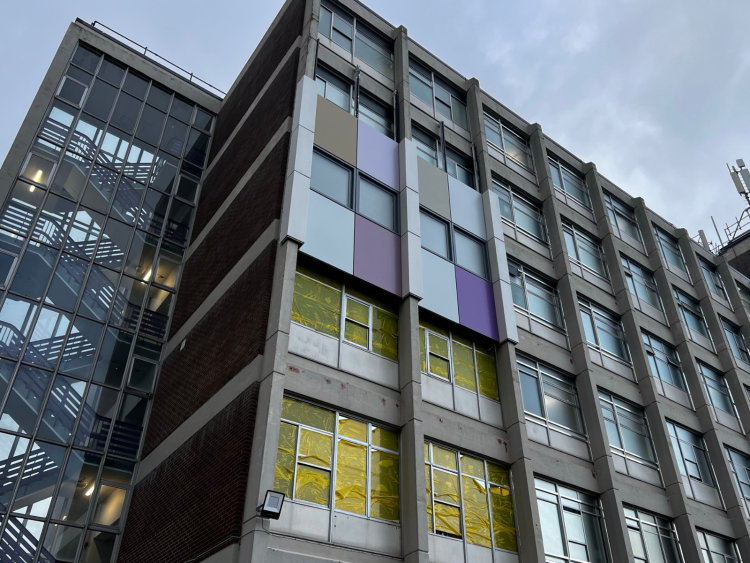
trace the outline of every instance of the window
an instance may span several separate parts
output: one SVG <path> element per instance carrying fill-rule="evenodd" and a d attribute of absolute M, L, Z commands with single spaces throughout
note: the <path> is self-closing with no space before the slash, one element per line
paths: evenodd
<path fill-rule="evenodd" d="M 542 280 L 539 276 L 533 274 L 519 264 L 508 259 L 508 264 L 514 305 L 538 319 L 564 332 L 563 316 L 558 293 L 555 286 Z"/>
<path fill-rule="evenodd" d="M 414 60 L 409 59 L 410 91 L 429 106 L 468 132 L 468 124 L 465 95 L 441 79 L 428 69 Z"/>
<path fill-rule="evenodd" d="M 550 424 L 578 434 L 580 438 L 585 440 L 585 430 L 582 419 L 575 381 L 559 372 L 523 356 L 518 356 L 517 363 L 521 385 L 522 398 L 525 412 L 546 422 L 545 426 Z"/>
<path fill-rule="evenodd" d="M 520 195 L 509 186 L 493 178 L 493 189 L 498 196 L 500 203 L 501 214 L 504 219 L 517 227 L 543 244 L 547 245 L 547 235 L 541 208 L 527 199 Z"/>
<path fill-rule="evenodd" d="M 351 106 L 351 85 L 331 72 L 318 65 L 316 69 L 316 81 L 318 94 L 322 96 L 340 107 L 349 113 Z"/>
<path fill-rule="evenodd" d="M 731 448 L 725 447 L 726 456 L 733 474 L 739 495 L 744 502 L 746 515 L 750 515 L 750 457 Z"/>
<path fill-rule="evenodd" d="M 723 538 L 700 530 L 696 530 L 701 548 L 704 563 L 739 563 L 741 560 L 736 544 L 729 540 Z"/>
<path fill-rule="evenodd" d="M 603 391 L 599 391 L 599 400 L 611 449 L 622 456 L 656 469 L 658 465 L 644 410 L 642 408 L 613 396 Z"/>
<path fill-rule="evenodd" d="M 412 138 L 415 142 L 417 150 L 417 155 L 440 169 L 442 166 L 442 155 L 439 146 L 439 141 L 434 137 L 415 126 L 412 126 Z"/>
<path fill-rule="evenodd" d="M 667 421 L 667 425 L 673 448 L 678 464 L 681 475 L 687 479 L 702 483 L 710 487 L 715 487 L 705 445 L 701 436 L 671 422 Z M 690 489 L 690 484 L 683 479 L 684 484 Z"/>
<path fill-rule="evenodd" d="M 535 482 L 537 501 L 545 554 L 548 561 L 586 561 L 592 563 L 607 563 L 604 533 L 600 503 L 594 496 L 547 481 L 537 478 Z"/>
<path fill-rule="evenodd" d="M 382 185 L 335 159 L 316 150 L 313 154 L 311 181 L 311 188 L 315 191 L 373 221 L 394 232 L 398 232 L 398 197 L 395 191 Z M 353 192 L 352 185 L 357 185 L 357 190 Z M 352 181 L 356 176 L 357 182 Z"/>
<path fill-rule="evenodd" d="M 393 121 L 393 109 L 385 106 L 367 94 L 360 92 L 359 96 L 358 115 L 359 119 L 366 123 L 378 131 L 390 138 L 394 138 Z"/>
<path fill-rule="evenodd" d="M 608 272 L 607 272 L 603 249 L 598 241 L 571 223 L 563 221 L 563 229 L 568 255 L 573 262 L 585 268 L 598 276 L 608 280 Z"/>
<path fill-rule="evenodd" d="M 687 268 L 677 241 L 671 236 L 656 226 L 654 224 L 654 232 L 663 258 L 669 263 L 673 265 L 683 272 L 687 273 Z"/>
<path fill-rule="evenodd" d="M 740 298 L 744 306 L 750 308 L 750 289 L 739 283 L 736 284 Z"/>
<path fill-rule="evenodd" d="M 638 563 L 681 563 L 678 539 L 674 524 L 662 518 L 639 510 L 623 507 L 627 525 L 631 547 L 634 555 L 634 560 Z"/>
<path fill-rule="evenodd" d="M 705 390 L 710 403 L 714 408 L 719 409 L 733 416 L 738 418 L 736 410 L 731 393 L 728 387 L 724 376 L 701 362 L 697 362 Z"/>
<path fill-rule="evenodd" d="M 686 325 L 692 330 L 697 332 L 706 338 L 710 338 L 707 326 L 704 319 L 699 303 L 678 290 L 674 287 L 674 295 L 682 318 Z"/>
<path fill-rule="evenodd" d="M 677 352 L 674 348 L 659 339 L 642 331 L 642 336 L 651 370 L 653 376 L 687 393 L 688 391 Z"/>
<path fill-rule="evenodd" d="M 625 362 L 630 362 L 624 331 L 620 319 L 596 305 L 584 300 L 580 296 L 578 301 L 585 332 L 587 341 L 589 345 L 603 352 L 614 356 Z"/>
<path fill-rule="evenodd" d="M 485 112 L 484 116 L 485 130 L 488 142 L 503 153 L 507 157 L 529 170 L 529 171 L 534 172 L 533 162 L 531 150 L 528 142 L 519 135 L 511 130 L 497 119 Z"/>
<path fill-rule="evenodd" d="M 550 158 L 549 163 L 550 172 L 554 186 L 557 190 L 570 196 L 589 209 L 591 206 L 587 189 L 584 179 L 579 176 L 575 173 L 569 170 L 558 161 L 554 159 Z"/>
<path fill-rule="evenodd" d="M 710 292 L 719 297 L 725 300 L 728 300 L 728 298 L 723 284 L 717 269 L 712 265 L 699 256 L 700 265 L 707 285 Z"/>
<path fill-rule="evenodd" d="M 496 464 L 435 444 L 425 442 L 425 467 L 428 531 L 440 535 L 457 538 L 464 538 L 466 542 L 485 547 L 505 550 L 514 552 L 518 551 L 509 470 Z"/>
<path fill-rule="evenodd" d="M 446 146 L 446 171 L 450 175 L 471 188 L 475 188 L 474 183 L 473 167 L 472 164 L 468 158 Z"/>
<path fill-rule="evenodd" d="M 397 433 L 376 425 L 285 396 L 283 399 L 274 485 L 274 490 L 285 493 L 288 499 L 328 507 L 333 503 L 336 510 L 393 522 L 400 522 L 399 475 L 399 437 Z"/>
<path fill-rule="evenodd" d="M 639 301 L 643 301 L 662 312 L 663 309 L 658 295 L 656 281 L 652 274 L 647 270 L 624 256 L 620 256 L 623 267 L 629 291 L 633 295 L 637 297 Z"/>
<path fill-rule="evenodd" d="M 744 338 L 739 329 L 739 328 L 720 317 L 728 343 L 735 358 L 747 364 L 750 364 L 750 359 Z"/>
<path fill-rule="evenodd" d="M 422 247 L 447 260 L 452 261 L 458 266 L 485 279 L 489 279 L 487 260 L 486 243 L 450 224 L 421 209 L 420 214 Z"/>
<path fill-rule="evenodd" d="M 437 326 L 424 320 L 420 320 L 420 351 L 422 372 L 452 383 L 457 386 L 498 402 L 499 398 L 494 345 L 482 345 Z"/>
<path fill-rule="evenodd" d="M 604 199 L 610 221 L 615 228 L 621 233 L 625 233 L 630 237 L 638 241 L 642 241 L 636 218 L 633 211 L 627 207 L 617 199 L 604 191 Z"/>
<path fill-rule="evenodd" d="M 369 66 L 389 79 L 393 79 L 393 60 L 392 47 L 389 42 L 357 20 L 330 2 L 323 0 L 320 11 L 319 33 L 332 40 L 346 51 L 350 52 L 354 41 L 354 55 Z"/>
<path fill-rule="evenodd" d="M 306 327 L 349 343 L 394 361 L 398 361 L 398 318 L 395 310 L 386 304 L 348 288 L 326 277 L 300 266 L 297 270 L 292 308 L 292 321 Z M 345 315 L 342 320 L 342 309 Z"/>

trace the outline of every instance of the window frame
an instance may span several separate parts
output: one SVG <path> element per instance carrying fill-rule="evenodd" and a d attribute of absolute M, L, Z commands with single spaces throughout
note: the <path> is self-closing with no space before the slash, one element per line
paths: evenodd
<path fill-rule="evenodd" d="M 742 500 L 746 517 L 750 517 L 750 456 L 725 444 L 724 447 L 725 453 L 728 464 L 733 476 L 735 486 L 738 494 Z M 741 465 L 731 454 L 735 454 L 747 460 L 747 465 Z M 741 466 L 744 472 L 744 475 L 738 471 L 737 465 Z M 740 477 L 742 474 L 744 478 L 744 482 Z"/>
<path fill-rule="evenodd" d="M 319 80 L 325 85 L 324 93 L 322 95 L 318 92 L 322 97 L 348 113 L 353 114 L 354 110 L 353 95 L 353 86 L 349 81 L 344 78 L 339 76 L 334 72 L 329 70 L 325 67 L 317 63 L 315 70 L 315 81 L 317 85 Z M 333 100 L 327 96 L 328 87 L 332 87 L 337 91 L 346 96 L 348 101 L 348 107 L 344 108 Z M 333 83 L 330 78 L 329 78 L 324 75 L 319 75 L 320 70 L 321 72 L 326 73 L 348 85 L 349 92 L 345 92 Z"/>
<path fill-rule="evenodd" d="M 727 292 L 717 268 L 708 262 L 703 257 L 698 256 L 699 264 L 705 281 L 708 287 L 710 294 L 728 302 L 728 297 Z"/>
<path fill-rule="evenodd" d="M 741 563 L 742 561 L 738 548 L 734 540 L 727 539 L 721 536 L 696 528 L 696 532 L 698 536 L 699 543 L 702 553 L 704 563 Z M 713 551 L 708 540 L 710 536 L 726 542 L 731 546 L 734 555 Z M 713 553 L 718 553 L 717 557 L 712 556 Z"/>
<path fill-rule="evenodd" d="M 657 244 L 659 247 L 660 253 L 665 262 L 672 264 L 687 275 L 689 280 L 689 274 L 684 256 L 677 240 L 655 224 L 654 223 L 653 227 Z M 664 249 L 666 246 L 674 253 L 679 255 L 682 263 L 678 264 L 669 259 Z"/>
<path fill-rule="evenodd" d="M 465 92 L 463 95 L 463 100 L 457 95 L 460 91 L 441 78 L 433 71 L 413 58 L 409 56 L 409 73 L 410 77 L 416 74 L 415 78 L 420 79 L 431 87 L 432 95 L 432 102 L 431 104 L 415 94 L 416 97 L 424 103 L 431 105 L 432 111 L 440 114 L 462 130 L 469 132 L 468 110 Z M 443 100 L 440 100 L 436 91 L 438 87 L 442 90 L 451 98 L 450 111 L 451 115 L 449 116 L 439 110 L 435 100 L 438 99 L 442 104 L 447 105 Z M 456 120 L 454 115 L 455 111 L 454 106 L 454 101 L 463 107 L 466 127 Z M 435 118 L 439 120 L 436 114 Z"/>
<path fill-rule="evenodd" d="M 702 435 L 694 432 L 691 430 L 668 419 L 666 421 L 668 432 L 674 453 L 677 458 L 678 464 L 678 469 L 682 478 L 696 481 L 704 485 L 718 490 L 717 481 L 712 466 L 706 445 Z M 702 452 L 708 469 L 708 475 L 702 475 L 699 463 L 693 461 L 685 456 L 683 452 L 683 443 L 685 448 L 693 448 L 693 455 L 698 459 L 696 449 Z M 680 437 L 677 429 L 687 432 L 699 441 L 700 445 L 692 444 Z M 694 477 L 688 468 L 689 467 L 697 470 L 698 477 Z M 687 475 L 681 473 L 684 466 Z M 677 443 L 677 449 L 675 449 L 675 440 Z M 671 432 L 674 428 L 674 434 Z"/>
<path fill-rule="evenodd" d="M 727 383 L 726 377 L 721 373 L 715 370 L 699 360 L 696 360 L 698 371 L 709 403 L 713 408 L 718 409 L 736 418 L 741 428 L 741 423 L 731 391 Z M 731 406 L 732 411 L 727 411 L 714 403 L 713 396 L 709 389 L 713 389 L 720 394 L 725 395 Z M 724 387 L 719 388 L 719 384 Z"/>
<path fill-rule="evenodd" d="M 559 292 L 555 284 L 544 280 L 541 276 L 529 271 L 521 264 L 509 258 L 508 261 L 509 273 L 511 277 L 511 285 L 520 288 L 524 295 L 525 308 L 514 302 L 514 308 L 518 311 L 520 311 L 540 322 L 546 326 L 567 336 L 567 332 Z M 538 285 L 543 286 L 542 289 L 547 291 L 553 295 L 553 306 L 557 314 L 559 325 L 552 322 L 531 311 L 529 303 L 527 279 Z M 513 278 L 516 277 L 521 281 L 521 285 L 514 283 Z M 510 268 L 517 268 L 518 274 L 514 275 Z M 536 296 L 544 299 L 542 296 Z"/>
<path fill-rule="evenodd" d="M 412 125 L 412 140 L 415 142 L 417 151 L 417 156 L 435 166 L 439 169 L 443 170 L 442 159 L 441 140 L 416 125 Z M 426 144 L 419 136 L 422 136 L 435 142 L 435 149 Z M 426 158 L 422 155 L 430 156 L 433 151 L 435 156 L 432 158 Z M 417 130 L 417 135 L 413 134 Z"/>
<path fill-rule="evenodd" d="M 425 207 L 420 206 L 420 222 L 422 214 L 426 215 L 432 219 L 443 224 L 446 228 L 449 257 L 442 256 L 430 248 L 425 247 L 421 241 L 421 248 L 482 279 L 490 281 L 491 274 L 488 253 L 487 242 L 450 221 L 443 218 Z M 473 271 L 458 262 L 459 258 L 456 245 L 456 233 L 469 239 L 482 246 L 484 275 Z"/>
<path fill-rule="evenodd" d="M 681 363 L 678 351 L 674 347 L 649 333 L 642 330 L 641 333 L 649 364 L 649 368 L 652 376 L 690 395 L 689 389 L 684 372 L 681 367 Z M 675 368 L 679 371 L 682 383 L 682 387 L 676 386 L 671 382 L 663 378 L 661 373 L 658 369 L 658 365 L 657 358 L 669 367 Z M 651 358 L 653 356 L 653 365 Z"/>
<path fill-rule="evenodd" d="M 610 283 L 610 275 L 605 254 L 601 242 L 597 242 L 595 238 L 585 232 L 573 223 L 563 220 L 562 225 L 564 233 L 571 235 L 573 239 L 575 256 L 571 256 L 570 251 L 567 247 L 567 240 L 566 245 L 567 255 L 570 261 L 576 264 L 590 273 Z M 584 263 L 581 259 L 581 252 L 579 248 L 579 241 L 594 247 L 597 252 L 604 271 L 603 275 Z"/>
<path fill-rule="evenodd" d="M 730 343 L 732 355 L 735 359 L 744 363 L 750 365 L 750 354 L 747 347 L 744 336 L 739 327 L 720 316 L 719 316 L 725 336 Z M 735 348 L 739 354 L 739 356 L 735 354 Z M 734 342 L 734 346 L 731 345 Z"/>
<path fill-rule="evenodd" d="M 470 162 L 470 158 L 468 159 L 457 150 L 452 148 L 446 144 L 445 151 L 445 172 L 450 176 L 454 178 L 458 181 L 471 188 L 477 190 L 475 174 L 473 170 L 473 164 L 471 169 L 456 160 L 456 158 L 461 158 L 466 162 Z M 471 184 L 468 184 L 458 177 L 458 169 L 463 170 L 465 174 L 471 177 Z M 455 176 L 451 171 L 451 167 L 449 163 L 453 164 L 457 170 Z"/>
<path fill-rule="evenodd" d="M 611 449 L 615 451 L 624 458 L 659 471 L 660 475 L 658 456 L 654 444 L 645 410 L 641 407 L 623 399 L 605 390 L 597 389 L 603 418 L 615 425 L 621 446 L 613 444 L 605 431 Z M 635 433 L 645 437 L 654 459 L 653 461 L 626 449 L 622 428 L 624 426 Z M 633 428 L 621 423 L 621 416 L 643 419 L 639 423 L 645 427 L 645 435 Z M 610 410 L 612 419 L 608 418 L 609 415 L 604 413 L 605 408 L 603 403 L 607 403 L 606 410 Z M 625 415 L 620 414 L 620 410 L 627 411 Z"/>
<path fill-rule="evenodd" d="M 497 129 L 497 133 L 501 142 L 501 146 L 499 146 L 486 135 L 488 143 L 494 148 L 501 152 L 505 158 L 510 158 L 512 162 L 535 175 L 533 154 L 531 150 L 529 142 L 520 135 L 505 125 L 501 119 L 496 118 L 485 110 L 483 112 L 485 128 L 486 133 L 489 120 L 493 129 Z M 530 162 L 530 166 L 522 163 L 508 153 L 505 148 L 506 139 L 505 135 L 506 133 L 517 139 L 525 148 L 524 152 L 526 153 Z"/>
<path fill-rule="evenodd" d="M 393 108 L 388 108 L 372 95 L 364 91 L 360 91 L 358 101 L 358 118 L 373 128 L 377 127 L 370 122 L 375 121 L 370 115 L 370 113 L 375 114 L 388 124 L 387 133 L 376 129 L 390 139 L 394 139 L 395 130 L 393 116 Z M 377 105 L 391 115 L 388 117 L 384 117 L 378 114 L 370 105 Z M 362 108 L 365 108 L 367 111 L 363 113 Z M 361 119 L 364 113 L 365 119 Z"/>
<path fill-rule="evenodd" d="M 503 222 L 513 226 L 543 245 L 549 248 L 549 243 L 548 232 L 541 207 L 535 204 L 525 197 L 521 195 L 509 185 L 493 177 L 492 180 L 492 190 L 499 199 L 510 207 L 512 218 L 507 218 L 502 213 L 502 204 L 501 207 L 501 215 Z M 522 211 L 521 213 L 528 216 L 539 224 L 541 230 L 544 235 L 544 239 L 540 239 L 536 234 L 532 233 L 517 223 L 516 214 L 516 202 L 521 205 L 529 207 L 538 217 L 532 217 L 528 212 Z M 504 192 L 507 192 L 507 200 L 504 198 Z"/>
<path fill-rule="evenodd" d="M 741 303 L 746 309 L 750 309 L 750 290 L 744 285 L 740 283 L 735 280 L 735 284 L 737 288 Z"/>
<path fill-rule="evenodd" d="M 621 253 L 621 262 L 625 275 L 629 293 L 640 303 L 644 302 L 650 306 L 655 308 L 664 313 L 663 303 L 659 294 L 657 282 L 652 273 Z M 656 297 L 658 307 L 649 301 L 642 298 L 638 294 L 631 291 L 630 283 L 627 282 L 632 282 L 634 289 L 636 284 L 643 286 L 646 291 L 652 291 Z M 652 278 L 649 280 L 644 276 L 644 272 Z"/>
<path fill-rule="evenodd" d="M 673 292 L 680 315 L 681 319 L 688 329 L 689 333 L 695 331 L 708 340 L 713 344 L 713 341 L 704 315 L 700 303 L 684 293 L 675 287 L 673 287 Z M 697 329 L 693 329 L 688 320 L 688 315 L 692 315 L 692 317 L 698 319 L 705 330 L 705 334 L 701 331 Z"/>
<path fill-rule="evenodd" d="M 632 367 L 632 356 L 630 352 L 625 333 L 624 327 L 620 318 L 609 312 L 583 297 L 578 295 L 578 304 L 582 314 L 588 314 L 591 319 L 595 337 L 597 342 L 593 343 L 586 339 L 587 345 L 614 360 Z M 609 333 L 622 342 L 627 358 L 623 358 L 614 353 L 602 347 L 599 332 L 600 328 L 596 320 L 600 318 L 603 322 L 618 326 L 614 327 L 620 331 L 621 336 Z M 610 332 L 605 330 L 604 332 Z"/>
<path fill-rule="evenodd" d="M 638 563 L 658 563 L 658 561 L 654 561 L 649 557 L 647 541 L 645 541 L 643 525 L 649 526 L 649 531 L 652 527 L 654 530 L 645 533 L 653 533 L 658 539 L 661 555 L 660 561 L 668 563 L 682 563 L 681 552 L 681 548 L 675 525 L 673 521 L 669 521 L 656 515 L 623 504 L 623 507 L 629 539 L 632 549 L 633 536 L 633 532 L 638 535 L 641 543 L 641 549 L 644 553 L 646 557 L 634 556 L 634 560 Z M 676 556 L 676 561 L 667 561 L 664 538 L 671 539 L 674 543 L 674 553 Z M 648 515 L 647 519 L 642 518 L 640 514 Z"/>
<path fill-rule="evenodd" d="M 559 186 L 554 183 L 554 178 L 552 178 L 553 187 L 566 197 L 570 197 L 576 202 L 589 210 L 592 210 L 591 196 L 590 195 L 584 178 L 570 168 L 564 165 L 561 160 L 555 157 L 548 155 L 548 166 L 557 168 L 561 180 L 562 186 Z M 586 197 L 587 201 L 582 201 L 567 190 L 565 179 L 564 172 L 580 180 L 583 186 L 583 191 Z"/>
<path fill-rule="evenodd" d="M 605 205 L 610 222 L 616 227 L 619 235 L 624 232 L 619 222 L 618 217 L 634 226 L 638 236 L 637 241 L 643 243 L 642 235 L 636 218 L 634 212 L 630 209 L 616 197 L 603 190 Z"/>

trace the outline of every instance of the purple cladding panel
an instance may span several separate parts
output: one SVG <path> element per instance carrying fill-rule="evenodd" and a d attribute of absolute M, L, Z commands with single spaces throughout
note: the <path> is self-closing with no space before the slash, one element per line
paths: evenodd
<path fill-rule="evenodd" d="M 400 237 L 394 233 L 366 219 L 359 215 L 355 215 L 354 271 L 355 276 L 397 295 L 401 296 L 401 278 Z"/>
<path fill-rule="evenodd" d="M 357 168 L 394 189 L 399 190 L 398 144 L 392 140 L 360 120 L 358 124 L 357 157 Z"/>
<path fill-rule="evenodd" d="M 460 324 L 497 341 L 499 339 L 493 293 L 493 289 L 491 283 L 456 266 L 456 281 Z"/>

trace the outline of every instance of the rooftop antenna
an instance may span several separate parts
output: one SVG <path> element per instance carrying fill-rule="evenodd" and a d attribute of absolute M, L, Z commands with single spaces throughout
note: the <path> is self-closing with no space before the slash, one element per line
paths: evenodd
<path fill-rule="evenodd" d="M 736 163 L 739 168 L 739 170 L 732 166 L 731 169 L 727 163 L 727 165 L 734 184 L 739 194 L 745 198 L 750 207 L 750 190 L 748 190 L 748 186 L 750 186 L 750 170 L 746 167 L 743 159 L 737 159 Z"/>

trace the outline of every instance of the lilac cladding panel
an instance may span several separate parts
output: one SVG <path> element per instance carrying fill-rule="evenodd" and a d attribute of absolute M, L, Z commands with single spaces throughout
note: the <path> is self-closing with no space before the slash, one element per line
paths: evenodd
<path fill-rule="evenodd" d="M 357 157 L 357 167 L 362 171 L 397 191 L 399 188 L 398 144 L 384 135 L 360 120 L 358 124 Z"/>
<path fill-rule="evenodd" d="M 400 237 L 394 233 L 356 214 L 355 219 L 354 271 L 355 276 L 397 295 L 401 296 L 401 274 Z"/>
<path fill-rule="evenodd" d="M 495 340 L 499 340 L 492 285 L 487 281 L 456 266 L 456 281 L 460 324 Z"/>

